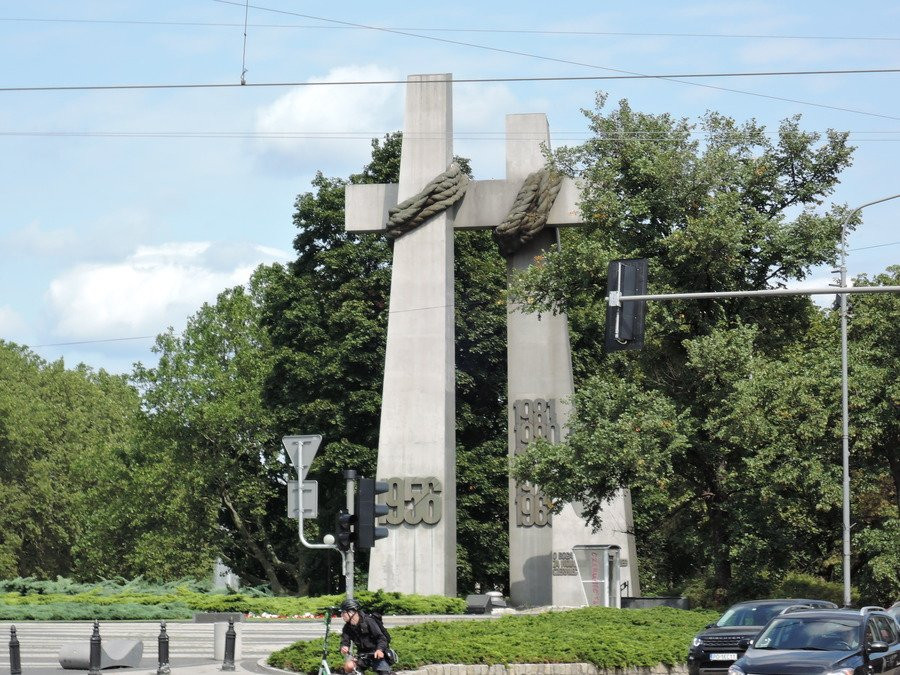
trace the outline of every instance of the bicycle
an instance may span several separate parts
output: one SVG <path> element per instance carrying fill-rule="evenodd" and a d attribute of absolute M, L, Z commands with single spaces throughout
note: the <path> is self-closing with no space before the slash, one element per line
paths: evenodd
<path fill-rule="evenodd" d="M 351 675 L 360 675 L 366 671 L 372 669 L 372 665 L 376 660 L 374 653 L 360 653 L 354 654 L 351 652 L 344 657 L 348 660 L 352 660 L 354 665 L 353 669 L 345 672 Z M 389 664 L 392 662 L 390 657 L 396 653 L 385 654 Z M 371 670 L 376 674 L 378 671 Z"/>
<path fill-rule="evenodd" d="M 318 673 L 318 675 L 332 675 L 327 659 L 328 653 L 328 639 L 330 632 L 330 627 L 333 616 L 339 615 L 340 607 L 326 607 L 318 610 L 324 612 L 325 626 L 325 632 L 322 651 L 322 658 Z"/>

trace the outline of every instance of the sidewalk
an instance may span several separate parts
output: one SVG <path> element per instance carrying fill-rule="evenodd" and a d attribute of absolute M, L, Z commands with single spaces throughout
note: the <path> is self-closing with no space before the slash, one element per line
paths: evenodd
<path fill-rule="evenodd" d="M 223 675 L 229 672 L 242 673 L 253 673 L 257 675 L 281 675 L 292 671 L 286 671 L 274 668 L 265 664 L 265 659 L 243 659 L 235 661 L 235 671 L 222 671 L 222 662 L 211 661 L 180 666 L 176 665 L 170 667 L 171 675 Z M 118 672 L 125 672 L 136 675 L 156 675 L 158 669 L 135 668 L 137 669 L 118 669 Z M 78 673 L 83 671 L 60 671 Z"/>

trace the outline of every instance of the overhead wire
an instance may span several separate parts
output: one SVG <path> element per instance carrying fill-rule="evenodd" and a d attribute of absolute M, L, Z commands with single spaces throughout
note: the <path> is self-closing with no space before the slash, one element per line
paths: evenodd
<path fill-rule="evenodd" d="M 370 141 L 376 137 L 380 138 L 392 132 L 387 130 L 343 132 L 335 131 L 282 131 L 264 132 L 242 131 L 141 131 L 61 130 L 0 130 L 0 137 L 93 138 L 200 139 L 287 140 L 361 140 Z M 483 132 L 473 131 L 453 132 L 453 140 L 504 142 L 508 137 L 503 130 Z M 900 137 L 856 137 L 855 134 L 866 134 L 899 135 L 900 131 L 848 131 L 848 140 L 853 143 L 900 142 Z M 638 139 L 661 142 L 676 137 L 670 134 L 648 134 L 624 132 L 603 135 L 602 140 L 615 140 Z M 558 142 L 587 140 L 596 137 L 586 132 L 561 132 L 553 131 L 550 136 Z M 691 137 L 703 138 L 703 133 L 698 131 L 689 133 Z M 436 137 L 418 133 L 417 138 L 428 139 Z M 766 131 L 763 135 L 776 137 L 778 132 Z M 735 133 L 729 136 L 735 138 L 745 138 L 745 134 Z"/>
<path fill-rule="evenodd" d="M 114 342 L 132 341 L 150 339 L 155 339 L 158 335 L 147 335 L 143 336 L 119 337 L 66 342 L 29 345 L 22 345 L 25 347 L 31 349 L 66 346 L 74 346 Z M 848 251 L 857 251 L 896 245 L 900 245 L 900 241 L 896 241 L 868 246 L 856 247 L 848 249 Z M 434 307 L 422 308 L 425 309 L 434 309 Z"/>
<path fill-rule="evenodd" d="M 30 349 L 51 347 L 68 346 L 73 346 L 89 344 L 116 342 L 150 339 L 155 339 L 157 335 L 150 335 L 148 336 L 141 336 L 97 339 L 77 341 L 54 343 L 31 345 L 22 345 Z"/>
<path fill-rule="evenodd" d="M 896 120 L 900 117 L 867 111 L 742 90 L 683 80 L 711 77 L 742 77 L 753 76 L 880 73 L 898 72 L 898 69 L 864 69 L 817 71 L 771 71 L 748 73 L 707 73 L 647 74 L 525 52 L 454 40 L 393 29 L 332 19 L 249 4 L 249 0 L 242 3 L 247 13 L 250 7 L 262 11 L 295 16 L 339 25 L 383 32 L 421 39 L 485 50 L 618 73 L 617 76 L 514 77 L 510 78 L 455 78 L 453 82 L 493 82 L 640 79 L 653 79 L 788 102 L 814 107 Z M 58 85 L 19 87 L 1 87 L 0 92 L 90 90 L 163 89 L 200 88 L 222 88 L 238 86 L 250 86 L 241 79 L 241 83 L 138 84 L 132 85 Z M 396 84 L 398 81 L 381 80 L 375 81 L 315 82 L 281 82 L 255 83 L 251 86 L 279 87 Z M 241 6 L 236 0 L 211 0 L 218 3 Z"/>
<path fill-rule="evenodd" d="M 635 76 L 648 77 L 638 72 L 542 55 L 438 37 L 341 20 L 253 5 L 253 8 L 263 11 L 289 15 L 340 25 L 344 25 L 370 29 L 370 30 L 467 47 L 559 63 L 584 67 Z M 654 79 L 739 94 L 833 110 L 893 119 L 899 118 L 870 112 L 760 93 L 734 89 L 696 82 L 684 81 L 677 76 L 655 76 Z M 233 0 L 210 0 L 217 3 L 232 5 L 241 4 Z"/>
<path fill-rule="evenodd" d="M 820 35 L 713 33 L 613 31 L 567 30 L 500 28 L 489 28 L 409 27 L 397 26 L 392 28 L 399 30 L 453 33 L 483 33 L 541 35 L 618 37 L 670 37 L 736 39 L 809 40 L 852 41 L 900 41 L 900 37 L 882 36 Z M 224 22 L 145 20 L 49 18 L 25 17 L 0 17 L 0 22 L 69 23 L 127 25 L 155 25 L 197 27 L 241 27 L 240 23 Z M 340 30 L 366 30 L 353 26 L 324 26 L 320 24 L 281 24 L 249 23 L 248 27 L 259 28 Z"/>

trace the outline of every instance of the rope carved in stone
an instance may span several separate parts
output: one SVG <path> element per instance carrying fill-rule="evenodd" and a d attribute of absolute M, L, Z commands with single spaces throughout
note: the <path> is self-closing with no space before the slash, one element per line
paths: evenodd
<path fill-rule="evenodd" d="M 438 214 L 459 201 L 465 194 L 469 179 L 456 163 L 452 163 L 446 170 L 427 184 L 421 192 L 390 209 L 387 225 L 387 236 L 391 239 L 395 239 L 414 229 L 433 216 Z"/>
<path fill-rule="evenodd" d="M 529 175 L 524 182 L 504 222 L 497 226 L 493 232 L 502 254 L 510 256 L 542 230 L 546 224 L 550 210 L 560 190 L 563 175 L 553 170 L 545 168 Z"/>

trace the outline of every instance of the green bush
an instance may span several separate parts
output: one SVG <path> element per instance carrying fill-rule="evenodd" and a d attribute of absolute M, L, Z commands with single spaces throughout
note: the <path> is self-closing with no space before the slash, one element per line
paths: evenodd
<path fill-rule="evenodd" d="M 86 620 L 165 620 L 190 619 L 193 615 L 192 610 L 184 605 L 173 603 L 146 605 L 127 603 L 101 605 L 78 602 L 55 602 L 53 603 L 8 605 L 0 603 L 0 620 L 7 621 L 38 620 L 56 620 L 63 621 Z"/>
<path fill-rule="evenodd" d="M 587 662 L 606 668 L 636 666 L 673 665 L 685 662 L 689 643 L 694 635 L 715 617 L 715 613 L 659 608 L 637 610 L 620 610 L 608 608 L 591 608 L 534 615 L 514 615 L 493 619 L 427 623 L 390 629 L 393 647 L 400 655 L 396 670 L 417 668 L 430 663 L 491 664 L 528 663 L 566 663 Z M 268 663 L 273 666 L 299 672 L 316 672 L 321 658 L 321 640 L 298 642 L 269 656 Z M 330 640 L 330 662 L 334 668 L 340 667 L 339 636 L 333 634 Z"/>
<path fill-rule="evenodd" d="M 322 608 L 339 604 L 344 595 L 312 597 L 275 597 L 263 589 L 246 589 L 239 593 L 205 590 L 203 585 L 189 580 L 167 584 L 149 584 L 140 579 L 130 581 L 110 580 L 95 584 L 80 584 L 61 578 L 54 581 L 41 581 L 30 578 L 0 581 L 0 618 L 59 618 L 63 619 L 92 618 L 152 619 L 187 618 L 194 612 L 237 612 L 260 615 L 265 614 L 290 617 L 320 615 Z M 466 607 L 462 599 L 393 593 L 360 591 L 356 596 L 366 608 L 386 614 L 461 614 Z M 177 607 L 180 616 L 170 615 Z M 67 610 L 64 605 L 74 605 Z"/>
<path fill-rule="evenodd" d="M 704 577 L 694 579 L 685 586 L 680 595 L 687 597 L 692 608 L 707 608 L 723 610 L 732 604 L 744 600 L 771 598 L 805 598 L 826 600 L 843 605 L 843 587 L 841 583 L 828 581 L 812 575 L 792 572 L 750 597 L 727 597 L 720 589 L 716 589 L 710 580 Z M 856 588 L 851 588 L 851 599 L 854 604 L 859 604 L 860 595 Z"/>
<path fill-rule="evenodd" d="M 773 588 L 773 597 L 796 598 L 804 598 L 828 600 L 839 605 L 843 605 L 843 584 L 836 582 L 830 582 L 808 574 L 789 573 Z M 854 604 L 859 602 L 859 596 L 857 590 L 851 588 L 851 600 Z"/>

